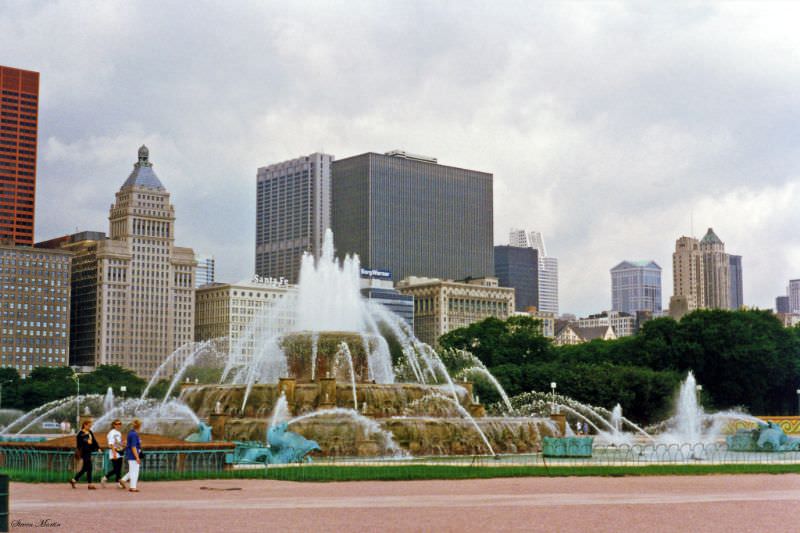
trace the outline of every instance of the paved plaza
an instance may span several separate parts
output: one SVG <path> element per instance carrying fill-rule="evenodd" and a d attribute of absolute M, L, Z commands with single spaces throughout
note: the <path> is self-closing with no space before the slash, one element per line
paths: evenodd
<path fill-rule="evenodd" d="M 700 476 L 600 478 L 514 478 L 479 480 L 384 482 L 301 483 L 263 480 L 231 480 L 142 483 L 138 495 L 110 487 L 89 492 L 84 484 L 74 491 L 67 484 L 11 484 L 11 531 L 28 530 L 46 520 L 54 531 L 108 532 L 140 532 L 337 531 L 549 531 L 613 532 L 628 531 L 669 532 L 751 532 L 796 530 L 800 502 L 800 475 L 722 475 Z"/>

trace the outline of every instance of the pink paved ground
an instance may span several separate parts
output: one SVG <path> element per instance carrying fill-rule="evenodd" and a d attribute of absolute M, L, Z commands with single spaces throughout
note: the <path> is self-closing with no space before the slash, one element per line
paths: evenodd
<path fill-rule="evenodd" d="M 68 485 L 11 484 L 11 521 L 21 521 L 12 531 L 31 528 L 21 524 L 37 524 L 44 519 L 61 524 L 50 531 L 113 532 L 194 532 L 283 531 L 306 532 L 333 531 L 383 532 L 394 531 L 479 531 L 618 532 L 637 531 L 660 532 L 735 532 L 796 531 L 800 528 L 800 475 L 723 475 L 690 477 L 590 478 L 530 478 L 446 481 L 316 483 L 244 480 L 142 483 L 138 495 L 111 488 L 89 492 L 84 485 L 73 491 Z"/>

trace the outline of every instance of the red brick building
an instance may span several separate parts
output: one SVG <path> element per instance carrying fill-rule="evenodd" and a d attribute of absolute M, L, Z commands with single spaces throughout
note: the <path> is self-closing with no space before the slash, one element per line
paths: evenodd
<path fill-rule="evenodd" d="M 39 72 L 35 72 L 0 66 L 0 242 L 9 242 L 19 245 L 33 245 L 38 125 Z"/>

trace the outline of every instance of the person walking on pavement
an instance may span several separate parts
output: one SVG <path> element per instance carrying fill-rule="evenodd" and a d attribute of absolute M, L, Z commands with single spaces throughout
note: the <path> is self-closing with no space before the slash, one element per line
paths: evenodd
<path fill-rule="evenodd" d="M 102 477 L 101 483 L 104 487 L 109 477 L 113 474 L 118 485 L 123 489 L 127 488 L 125 484 L 122 480 L 122 469 L 124 449 L 125 448 L 122 442 L 122 436 L 120 432 L 121 422 L 118 418 L 112 422 L 112 428 L 107 435 L 108 448 L 109 452 L 109 459 L 113 468 Z"/>
<path fill-rule="evenodd" d="M 135 418 L 132 424 L 132 428 L 127 435 L 127 445 L 125 449 L 125 457 L 128 461 L 129 469 L 128 473 L 122 479 L 123 482 L 130 480 L 130 485 L 129 492 L 139 492 L 137 486 L 142 455 L 141 446 L 141 441 L 138 433 L 141 427 L 141 421 Z"/>
<path fill-rule="evenodd" d="M 76 436 L 76 458 L 80 458 L 82 462 L 82 467 L 73 477 L 69 482 L 73 488 L 76 488 L 77 482 L 85 472 L 86 473 L 89 491 L 97 489 L 92 483 L 92 453 L 100 449 L 100 447 L 91 429 L 92 421 L 88 419 L 81 424 L 81 429 Z"/>

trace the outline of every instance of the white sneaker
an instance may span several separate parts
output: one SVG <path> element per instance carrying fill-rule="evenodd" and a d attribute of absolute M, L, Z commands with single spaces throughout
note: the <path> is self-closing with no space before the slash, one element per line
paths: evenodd
<path fill-rule="evenodd" d="M 107 478 L 108 477 L 104 476 L 101 479 L 101 484 L 103 488 L 106 488 Z"/>

